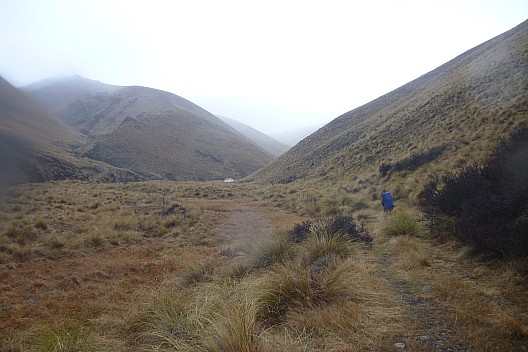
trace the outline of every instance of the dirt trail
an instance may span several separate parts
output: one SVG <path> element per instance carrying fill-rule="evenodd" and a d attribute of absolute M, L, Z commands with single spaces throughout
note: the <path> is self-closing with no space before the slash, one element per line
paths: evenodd
<path fill-rule="evenodd" d="M 430 284 L 424 283 L 421 288 L 417 287 L 409 282 L 397 277 L 391 273 L 390 267 L 393 257 L 386 254 L 382 254 L 377 261 L 379 265 L 379 276 L 385 283 L 388 289 L 392 291 L 394 296 L 398 298 L 398 302 L 403 308 L 407 316 L 416 326 L 416 332 L 411 336 L 407 336 L 401 340 L 407 346 L 413 346 L 410 350 L 423 351 L 446 352 L 456 352 L 469 351 L 468 347 L 464 347 L 463 338 L 457 335 L 456 331 L 447 324 L 447 320 L 445 316 L 446 312 L 439 307 L 434 306 L 430 301 L 424 299 L 422 295 L 431 289 Z"/>
<path fill-rule="evenodd" d="M 424 298 L 432 286 L 425 280 L 419 283 L 408 279 L 408 274 L 394 266 L 400 255 L 391 248 L 391 240 L 381 233 L 381 228 L 391 215 L 375 213 L 369 222 L 371 230 L 375 238 L 371 260 L 378 266 L 376 273 L 383 285 L 393 298 L 395 303 L 403 312 L 402 321 L 406 320 L 411 323 L 407 334 L 400 337 L 398 342 L 405 344 L 405 351 L 463 352 L 470 350 L 463 344 L 463 337 L 453 327 L 449 325 L 446 316 L 447 312 L 433 301 Z"/>
<path fill-rule="evenodd" d="M 191 263 L 209 258 L 215 255 L 218 249 L 207 245 L 204 239 L 222 244 L 227 244 L 270 235 L 278 229 L 288 227 L 297 221 L 301 221 L 300 217 L 275 209 L 266 208 L 248 199 L 227 200 L 181 199 L 186 208 L 202 209 L 208 223 L 191 229 L 185 234 L 175 238 L 170 236 L 155 238 L 147 238 L 138 243 L 69 253 L 58 257 L 41 257 L 19 264 L 13 268 L 0 268 L 0 331 L 20 329 L 28 329 L 38 321 L 61 321 L 72 314 L 83 319 L 90 319 L 106 312 L 127 310 L 126 306 L 138 289 L 159 285 L 167 276 L 181 275 Z"/>

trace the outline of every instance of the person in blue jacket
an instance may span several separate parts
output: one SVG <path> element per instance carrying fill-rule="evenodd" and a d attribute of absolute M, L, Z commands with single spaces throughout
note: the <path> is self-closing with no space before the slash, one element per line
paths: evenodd
<path fill-rule="evenodd" d="M 394 206 L 394 202 L 392 196 L 390 192 L 384 190 L 381 197 L 381 203 L 384 209 L 384 212 L 390 212 L 393 210 Z"/>

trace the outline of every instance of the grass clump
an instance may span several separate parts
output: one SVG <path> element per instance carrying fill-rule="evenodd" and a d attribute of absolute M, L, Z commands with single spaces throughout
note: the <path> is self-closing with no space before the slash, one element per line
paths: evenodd
<path fill-rule="evenodd" d="M 292 248 L 292 244 L 283 236 L 278 235 L 262 242 L 257 246 L 255 255 L 251 260 L 251 265 L 257 268 L 261 268 L 269 266 L 274 263 L 284 263 L 293 257 Z"/>
<path fill-rule="evenodd" d="M 100 350 L 93 341 L 91 329 L 79 326 L 68 327 L 60 326 L 56 327 L 45 327 L 37 330 L 33 335 L 31 339 L 31 347 L 28 351 L 35 352 L 68 352 L 72 351 L 85 352 L 91 352 Z"/>
<path fill-rule="evenodd" d="M 226 307 L 220 312 L 211 323 L 210 334 L 211 338 L 212 350 L 231 352 L 259 352 L 263 351 L 262 342 L 260 338 L 262 331 L 257 318 L 260 307 L 258 301 L 250 298 L 248 298 L 232 306 Z"/>
<path fill-rule="evenodd" d="M 416 235 L 420 235 L 423 230 L 419 224 L 412 215 L 406 212 L 401 212 L 388 218 L 384 224 L 382 228 L 382 233 L 387 236 L 393 236 Z"/>
<path fill-rule="evenodd" d="M 193 310 L 194 303 L 193 299 L 189 294 L 172 292 L 169 293 L 165 292 L 156 297 L 147 309 L 132 320 L 129 329 L 129 334 L 135 344 L 143 345 L 147 345 L 158 350 L 170 348 L 180 349 L 189 348 L 196 345 L 197 340 L 203 327 L 203 318 L 198 311 Z"/>
<path fill-rule="evenodd" d="M 265 306 L 266 318 L 271 320 L 280 319 L 287 311 L 292 310 L 320 306 L 324 305 L 338 298 L 348 295 L 350 284 L 349 275 L 350 269 L 346 262 L 340 262 L 330 256 L 323 259 L 324 263 L 319 263 L 315 265 L 307 265 L 301 262 L 291 263 L 287 265 L 279 265 L 274 268 L 267 282 L 267 288 L 268 296 L 265 300 Z"/>

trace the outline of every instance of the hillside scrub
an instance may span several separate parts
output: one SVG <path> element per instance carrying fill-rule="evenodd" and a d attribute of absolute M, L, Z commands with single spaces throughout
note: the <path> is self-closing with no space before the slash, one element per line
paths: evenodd
<path fill-rule="evenodd" d="M 316 232 L 323 232 L 327 234 L 327 236 L 344 236 L 347 240 L 371 244 L 373 240 L 373 238 L 368 232 L 364 225 L 365 224 L 358 224 L 354 219 L 352 215 L 336 215 L 330 218 L 320 219 L 313 221 L 306 221 L 299 224 L 295 224 L 293 229 L 288 232 L 287 236 L 290 242 L 299 243 L 305 241 L 312 234 Z"/>
<path fill-rule="evenodd" d="M 424 188 L 424 197 L 423 208 L 433 232 L 438 236 L 446 235 L 441 231 L 447 229 L 461 241 L 479 250 L 501 257 L 507 255 L 522 257 L 528 257 L 528 128 L 525 127 L 512 134 L 510 139 L 499 144 L 493 154 L 480 165 L 473 165 L 456 174 L 451 173 L 445 176 L 441 180 L 433 181 Z"/>
<path fill-rule="evenodd" d="M 411 171 L 416 169 L 423 165 L 424 165 L 433 161 L 441 155 L 446 149 L 448 145 L 442 145 L 437 147 L 432 148 L 420 153 L 413 153 L 412 155 L 393 164 L 389 163 L 382 163 L 379 167 L 379 171 L 382 177 L 392 172 L 397 172 L 406 170 Z"/>

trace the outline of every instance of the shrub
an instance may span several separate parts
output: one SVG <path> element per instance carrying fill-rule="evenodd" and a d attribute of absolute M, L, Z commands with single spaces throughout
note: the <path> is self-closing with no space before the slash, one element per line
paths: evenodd
<path fill-rule="evenodd" d="M 528 256 L 528 128 L 524 127 L 511 136 L 510 140 L 499 144 L 492 156 L 481 164 L 468 167 L 456 174 L 451 173 L 439 180 L 433 181 L 424 188 L 423 208 L 433 233 L 441 236 L 446 217 L 452 219 L 452 228 L 455 236 L 465 243 L 500 257 L 506 254 L 523 257 Z"/>
<path fill-rule="evenodd" d="M 329 236 L 342 236 L 350 241 L 361 242 L 368 244 L 372 244 L 373 238 L 362 223 L 359 226 L 351 215 L 336 215 L 329 218 L 316 220 L 315 222 L 307 221 L 300 224 L 295 224 L 293 229 L 287 235 L 288 240 L 294 243 L 299 243 L 304 241 L 312 234 L 323 231 Z M 313 230 L 318 229 L 317 232 Z"/>
<path fill-rule="evenodd" d="M 440 156 L 446 149 L 448 145 L 443 145 L 432 148 L 421 153 L 414 153 L 410 156 L 393 164 L 387 163 L 382 163 L 379 167 L 379 171 L 381 176 L 385 176 L 390 172 L 397 172 L 407 170 L 412 171 L 425 164 L 434 160 Z"/>

